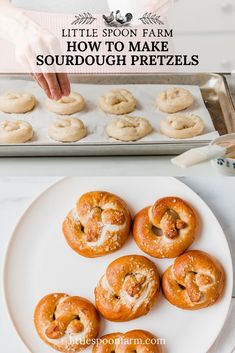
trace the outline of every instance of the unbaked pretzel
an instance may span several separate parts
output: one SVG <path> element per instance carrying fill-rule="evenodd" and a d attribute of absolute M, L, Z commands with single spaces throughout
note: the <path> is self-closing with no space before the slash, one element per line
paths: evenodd
<path fill-rule="evenodd" d="M 34 321 L 36 329 L 41 339 L 50 346 L 59 351 L 68 353 L 77 352 L 85 348 L 90 345 L 89 341 L 97 337 L 99 330 L 99 316 L 93 304 L 87 300 L 78 296 L 71 296 L 61 293 L 54 293 L 46 296 L 40 300 L 36 307 L 34 315 Z"/>
<path fill-rule="evenodd" d="M 122 115 L 130 113 L 134 111 L 136 107 L 137 103 L 135 97 L 128 90 L 124 89 L 117 89 L 111 91 L 100 97 L 99 104 L 101 109 L 105 112 L 111 114 L 118 115 Z"/>
<path fill-rule="evenodd" d="M 149 332 L 142 330 L 133 330 L 123 334 L 121 333 L 112 333 L 101 337 L 99 342 L 93 347 L 92 353 L 128 353 L 132 352 L 141 353 L 162 353 L 162 345 L 154 335 Z"/>
<path fill-rule="evenodd" d="M 59 115 L 71 115 L 78 112 L 82 111 L 85 105 L 85 103 L 84 99 L 80 94 L 72 91 L 68 97 L 63 97 L 59 100 L 57 101 L 47 98 L 45 102 L 46 108 L 50 111 L 55 113 Z"/>
<path fill-rule="evenodd" d="M 51 124 L 48 128 L 48 134 L 50 138 L 56 141 L 63 142 L 73 142 L 78 141 L 85 137 L 86 135 L 86 128 L 82 121 L 80 119 L 69 117 L 63 117 L 59 116 L 61 117 L 57 117 L 56 121 Z"/>
<path fill-rule="evenodd" d="M 98 192 L 90 192 L 81 196 L 76 205 L 75 209 L 68 214 L 63 224 L 63 232 L 67 242 L 71 248 L 80 254 L 86 257 L 96 257 L 108 254 L 117 250 L 123 246 L 129 235 L 131 223 L 131 218 L 129 210 L 126 204 L 122 199 L 115 195 L 107 192 Z"/>
<path fill-rule="evenodd" d="M 143 251 L 152 256 L 158 258 L 172 258 L 180 255 L 192 244 L 195 238 L 197 219 L 195 214 L 191 206 L 183 200 L 177 197 L 168 197 L 157 200 L 153 206 L 142 209 L 135 217 L 134 221 L 133 232 L 134 238 L 137 244 Z"/>
<path fill-rule="evenodd" d="M 34 96 L 28 93 L 14 92 L 6 92 L 4 95 L 0 96 L 0 110 L 6 113 L 9 113 L 22 114 L 32 110 L 35 106 L 36 104 L 36 100 Z"/>
<path fill-rule="evenodd" d="M 171 113 L 175 113 L 183 110 L 191 106 L 194 102 L 194 98 L 192 94 L 187 90 L 183 88 L 173 87 L 169 89 L 168 89 L 160 94 L 157 98 L 157 104 L 160 110 L 164 112 Z"/>
<path fill-rule="evenodd" d="M 0 143 L 3 144 L 13 144 L 24 143 L 32 139 L 33 135 L 33 129 L 30 123 L 20 120 L 11 121 L 7 120 L 3 120 L 5 121 L 0 122 Z"/>
<path fill-rule="evenodd" d="M 124 115 L 124 116 L 116 118 L 110 123 L 106 126 L 106 131 L 109 137 L 111 137 L 117 140 L 126 141 L 135 141 L 140 139 L 151 133 L 153 129 L 150 123 L 147 119 L 139 117 L 134 117 L 126 115 Z"/>
<path fill-rule="evenodd" d="M 191 138 L 199 135 L 203 133 L 204 127 L 204 123 L 201 118 L 195 115 L 183 114 L 171 114 L 165 119 L 160 121 L 160 129 L 162 133 L 163 134 L 169 137 L 177 139 L 182 139 Z"/>
<path fill-rule="evenodd" d="M 193 310 L 204 308 L 213 305 L 219 298 L 223 292 L 225 279 L 224 272 L 218 261 L 205 252 L 195 250 L 187 252 L 176 259 L 173 265 L 168 268 L 164 274 L 162 280 L 162 286 L 165 297 L 170 303 L 182 309 Z"/>
<path fill-rule="evenodd" d="M 154 304 L 158 294 L 160 285 L 158 272 L 154 263 L 153 263 L 145 257 L 136 255 L 132 255 L 128 256 L 124 256 L 113 261 L 108 267 L 105 274 L 100 280 L 95 290 L 95 294 L 96 306 L 102 315 L 107 319 L 111 321 L 128 321 L 148 313 Z"/>

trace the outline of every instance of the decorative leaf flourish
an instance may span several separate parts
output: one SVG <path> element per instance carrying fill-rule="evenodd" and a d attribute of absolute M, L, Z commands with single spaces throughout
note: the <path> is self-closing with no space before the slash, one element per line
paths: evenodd
<path fill-rule="evenodd" d="M 79 14 L 75 16 L 75 20 L 71 23 L 71 25 L 75 25 L 90 24 L 90 25 L 96 20 L 98 20 L 89 12 L 84 12 L 83 14 Z"/>
<path fill-rule="evenodd" d="M 154 24 L 164 25 L 164 23 L 161 19 L 160 20 L 161 16 L 154 13 L 149 12 L 145 13 L 141 18 L 138 19 L 145 25 L 149 25 Z"/>

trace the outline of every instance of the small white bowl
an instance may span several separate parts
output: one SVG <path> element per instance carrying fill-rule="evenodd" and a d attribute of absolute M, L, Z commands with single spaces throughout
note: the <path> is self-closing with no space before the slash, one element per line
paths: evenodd
<path fill-rule="evenodd" d="M 227 157 L 221 157 L 216 159 L 211 161 L 211 162 L 213 166 L 220 174 L 230 176 L 235 176 L 235 159 Z M 224 142 L 228 140 L 233 139 L 235 140 L 235 133 L 231 133 L 233 134 L 228 134 L 220 137 L 211 142 L 211 145 L 217 144 L 219 142 Z"/>

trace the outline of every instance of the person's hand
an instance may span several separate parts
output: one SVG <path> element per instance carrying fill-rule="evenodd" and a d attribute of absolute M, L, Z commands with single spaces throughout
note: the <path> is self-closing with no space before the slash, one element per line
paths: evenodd
<path fill-rule="evenodd" d="M 60 42 L 54 35 L 35 22 L 22 11 L 16 8 L 7 0 L 0 0 L 0 34 L 11 41 L 15 48 L 15 54 L 18 61 L 24 68 L 24 71 L 32 74 L 34 78 L 50 99 L 51 98 L 57 100 L 64 96 L 68 96 L 70 93 L 70 83 L 67 74 L 63 73 L 62 68 L 54 66 L 45 67 L 37 66 L 37 55 L 50 55 L 52 56 L 61 54 Z"/>
<path fill-rule="evenodd" d="M 34 73 L 32 75 L 36 81 L 50 99 L 58 100 L 64 96 L 68 96 L 70 93 L 70 83 L 67 74 L 63 73 L 57 73 L 59 74 L 51 73 Z"/>
<path fill-rule="evenodd" d="M 52 34 L 45 30 L 41 28 L 35 23 L 30 23 L 31 27 L 31 32 L 26 34 L 22 33 L 21 38 L 17 41 L 16 48 L 16 56 L 19 62 L 31 72 L 35 80 L 44 91 L 50 99 L 58 100 L 64 96 L 68 96 L 70 93 L 70 83 L 68 77 L 66 73 L 57 73 L 57 68 L 53 65 L 48 68 L 44 67 L 42 68 L 36 66 L 36 61 L 37 55 L 59 55 L 61 51 L 59 41 Z M 47 68 L 49 71 L 51 72 L 47 72 Z"/>

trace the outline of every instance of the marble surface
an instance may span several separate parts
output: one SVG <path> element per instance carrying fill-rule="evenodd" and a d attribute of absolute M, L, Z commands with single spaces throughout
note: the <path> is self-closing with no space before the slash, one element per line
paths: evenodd
<path fill-rule="evenodd" d="M 109 176 L 130 175 L 142 176 L 146 175 L 153 176 L 157 175 L 162 176 L 192 176 L 196 175 L 205 176 L 217 176 L 218 172 L 213 168 L 210 162 L 207 162 L 197 166 L 187 169 L 182 169 L 175 166 L 171 163 L 171 156 L 140 156 L 134 157 L 59 157 L 51 158 L 47 157 L 41 158 L 0 158 L 1 171 L 0 174 L 5 176 L 12 175 L 24 176 L 25 175 L 38 176 L 51 175 L 49 176 L 64 175 L 70 176 L 75 175 L 85 176 L 84 175 L 105 175 Z M 234 104 L 235 106 L 235 74 L 227 77 Z"/>
<path fill-rule="evenodd" d="M 17 220 L 25 209 L 36 196 L 46 187 L 59 178 L 57 177 L 0 177 L 0 211 L 1 233 L 0 256 L 0 270 L 2 271 L 4 256 L 9 239 Z M 235 182 L 235 178 L 201 178 L 191 177 L 189 178 L 181 178 L 181 180 L 199 194 L 207 203 L 215 214 L 220 222 L 228 239 L 233 256 L 235 256 L 235 243 L 234 220 L 235 199 L 234 196 Z M 26 349 L 14 331 L 5 309 L 1 286 L 0 293 L 0 303 L 1 321 L 5 325 L 1 325 L 0 336 L 1 347 L 4 353 L 25 353 Z M 234 335 L 235 325 L 235 287 L 234 289 L 230 313 L 222 333 L 209 353 L 231 353 L 235 347 L 235 339 Z"/>

